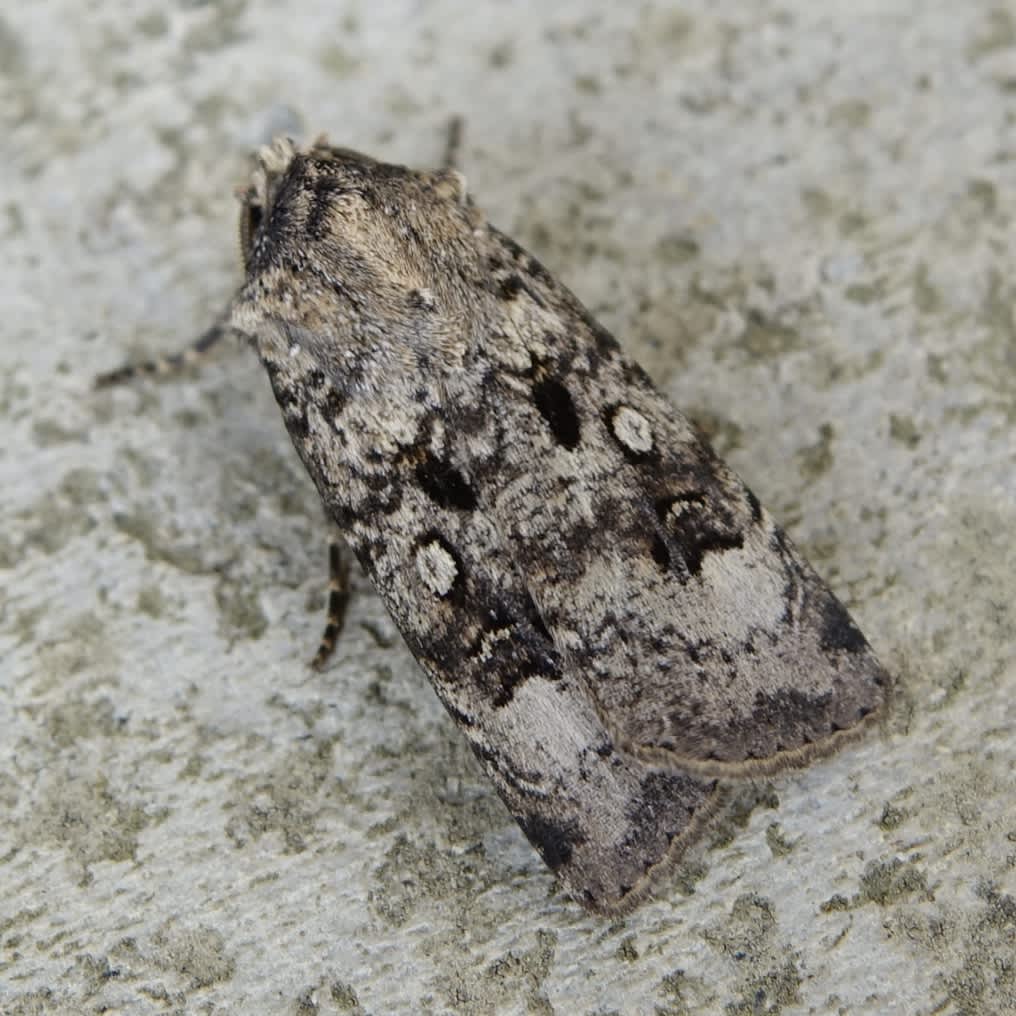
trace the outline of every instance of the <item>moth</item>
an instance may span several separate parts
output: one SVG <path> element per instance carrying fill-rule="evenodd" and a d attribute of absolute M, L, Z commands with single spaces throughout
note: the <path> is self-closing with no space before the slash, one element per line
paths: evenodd
<path fill-rule="evenodd" d="M 718 780 L 773 773 L 826 754 L 870 723 L 887 700 L 890 679 L 848 613 L 745 485 L 568 290 L 528 252 L 485 220 L 456 170 L 415 171 L 334 146 L 322 138 L 304 148 L 282 138 L 262 150 L 240 204 L 245 279 L 226 315 L 188 354 L 104 375 L 104 385 L 191 359 L 231 331 L 246 337 L 262 360 L 291 438 L 333 520 L 524 834 L 570 893 L 592 910 L 616 914 L 632 906 L 700 833 L 717 799 Z M 343 594 L 339 554 L 333 547 L 331 617 L 317 662 L 334 644 Z"/>

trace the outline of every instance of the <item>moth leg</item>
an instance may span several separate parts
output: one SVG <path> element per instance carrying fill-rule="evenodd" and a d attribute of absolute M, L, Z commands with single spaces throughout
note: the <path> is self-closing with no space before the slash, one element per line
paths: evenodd
<path fill-rule="evenodd" d="M 442 164 L 444 170 L 457 170 L 463 132 L 463 118 L 459 116 L 454 116 L 448 121 L 447 134 Z"/>
<path fill-rule="evenodd" d="M 329 569 L 329 594 L 326 625 L 316 653 L 310 665 L 314 669 L 320 671 L 332 654 L 342 627 L 345 612 L 349 598 L 348 570 L 347 562 L 340 540 L 333 532 L 329 539 L 328 549 Z"/>
<path fill-rule="evenodd" d="M 164 375 L 176 372 L 201 361 L 206 354 L 227 334 L 237 334 L 227 323 L 224 315 L 204 332 L 186 349 L 178 353 L 170 354 L 151 360 L 135 364 L 127 364 L 108 372 L 100 374 L 95 378 L 94 388 L 103 388 L 122 384 L 143 376 Z"/>

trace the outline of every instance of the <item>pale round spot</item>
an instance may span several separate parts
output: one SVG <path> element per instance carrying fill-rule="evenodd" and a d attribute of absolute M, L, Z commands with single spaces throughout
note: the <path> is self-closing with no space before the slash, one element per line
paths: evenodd
<path fill-rule="evenodd" d="M 624 447 L 637 454 L 643 454 L 651 450 L 653 445 L 652 431 L 648 420 L 635 410 L 627 406 L 620 406 L 615 411 L 611 420 L 612 429 L 615 437 Z"/>
<path fill-rule="evenodd" d="M 433 540 L 418 547 L 416 554 L 416 564 L 419 575 L 424 585 L 439 597 L 444 597 L 450 592 L 458 575 L 458 567 L 453 557 L 438 540 Z"/>

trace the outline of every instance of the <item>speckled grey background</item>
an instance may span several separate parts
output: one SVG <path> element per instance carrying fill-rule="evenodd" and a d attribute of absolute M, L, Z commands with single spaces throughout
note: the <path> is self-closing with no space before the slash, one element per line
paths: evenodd
<path fill-rule="evenodd" d="M 1002 3 L 850 0 L 620 5 L 431 2 L 298 4 L 48 0 L 0 14 L 0 307 L 0 498 L 0 1009 L 5 1013 L 180 1013 L 999 1014 L 1016 1012 L 1016 663 L 1016 334 L 1012 274 L 1016 196 L 1016 6 Z M 467 118 L 463 164 L 480 205 L 572 286 L 716 442 L 839 591 L 901 684 L 895 711 L 879 733 L 814 769 L 735 790 L 726 814 L 653 902 L 614 924 L 586 916 L 565 899 L 491 791 L 362 577 L 336 660 L 323 675 L 307 670 L 323 618 L 325 529 L 257 362 L 234 346 L 185 379 L 94 394 L 89 378 L 132 357 L 180 348 L 212 319 L 238 280 L 232 186 L 245 178 L 247 151 L 275 134 L 326 131 L 338 142 L 422 166 L 437 161 L 450 112 Z"/>

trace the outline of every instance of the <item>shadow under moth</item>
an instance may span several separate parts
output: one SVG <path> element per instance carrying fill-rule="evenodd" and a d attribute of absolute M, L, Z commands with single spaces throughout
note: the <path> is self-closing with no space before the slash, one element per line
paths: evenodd
<path fill-rule="evenodd" d="M 241 233 L 246 279 L 226 314 L 188 353 L 103 375 L 100 385 L 177 366 L 233 331 L 247 338 L 264 364 L 290 436 L 335 523 L 523 832 L 570 893 L 593 910 L 617 913 L 635 904 L 699 833 L 715 804 L 718 779 L 771 773 L 828 753 L 877 716 L 889 692 L 888 676 L 846 611 L 748 489 L 568 290 L 525 250 L 486 221 L 453 168 L 419 173 L 319 141 L 303 149 L 283 139 L 262 150 L 242 198 Z M 341 563 L 333 546 L 331 613 L 318 662 L 329 653 L 339 625 Z"/>

